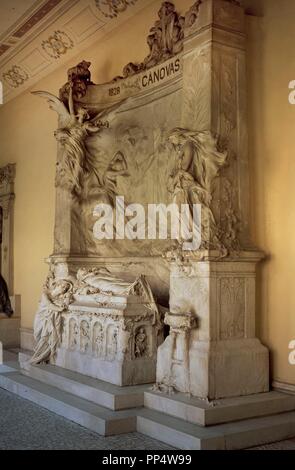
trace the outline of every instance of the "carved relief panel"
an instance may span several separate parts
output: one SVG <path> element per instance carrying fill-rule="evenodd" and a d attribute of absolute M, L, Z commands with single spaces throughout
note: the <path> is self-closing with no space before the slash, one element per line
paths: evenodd
<path fill-rule="evenodd" d="M 220 339 L 223 340 L 237 338 L 243 338 L 245 333 L 245 323 L 246 303 L 245 278 L 238 278 L 228 277 L 220 279 Z"/>
<path fill-rule="evenodd" d="M 75 318 L 70 318 L 69 322 L 64 324 L 66 328 L 68 325 L 69 332 L 68 330 L 68 335 L 65 336 L 68 338 L 68 347 L 73 350 L 77 350 L 79 347 L 79 327 L 77 322 Z"/>
<path fill-rule="evenodd" d="M 81 352 L 86 353 L 90 350 L 90 326 L 88 321 L 86 320 L 82 320 L 80 324 L 80 348 Z"/>
<path fill-rule="evenodd" d="M 202 243 L 195 250 L 218 250 L 223 258 L 230 252 L 240 250 L 246 239 L 248 205 L 246 155 L 246 118 L 243 73 L 245 63 L 243 13 L 241 9 L 231 2 L 218 3 L 218 7 L 210 9 L 210 3 L 197 0 L 184 17 L 179 13 L 172 2 L 163 2 L 147 38 L 149 53 L 140 63 L 128 62 L 122 73 L 107 84 L 96 85 L 91 81 L 90 63 L 84 60 L 68 71 L 68 82 L 60 89 L 60 99 L 46 92 L 35 92 L 39 96 L 46 98 L 59 116 L 59 127 L 55 134 L 59 147 L 56 178 L 57 196 L 55 239 L 55 255 L 64 254 L 104 256 L 108 257 L 131 256 L 154 256 L 183 245 L 183 237 L 172 235 L 172 229 L 163 237 L 148 237 L 147 220 L 147 204 L 172 204 L 189 206 L 189 220 L 190 224 L 194 204 L 202 205 Z M 126 226 L 124 236 L 116 226 L 114 216 L 131 204 L 141 205 L 143 217 Z M 108 205 L 112 219 L 104 236 L 100 233 L 98 220 L 101 216 L 100 204 Z M 200 34 L 204 30 L 207 35 L 211 27 L 214 31 L 213 44 Z M 132 213 L 123 215 L 124 223 L 131 217 Z"/>
<path fill-rule="evenodd" d="M 104 356 L 104 336 L 102 324 L 98 321 L 94 321 L 93 332 L 93 336 L 92 349 L 93 353 L 96 357 L 100 357 L 100 358 Z"/>
<path fill-rule="evenodd" d="M 152 318 L 151 313 L 147 312 L 142 315 L 127 317 L 123 322 L 119 315 L 109 315 L 109 310 L 103 311 L 102 309 L 101 313 L 91 313 L 76 312 L 75 315 L 66 313 L 62 314 L 62 331 L 60 348 L 81 354 L 89 356 L 95 359 L 111 362 L 115 361 L 151 359 L 155 354 L 157 346 L 155 339 L 155 333 L 152 323 Z"/>

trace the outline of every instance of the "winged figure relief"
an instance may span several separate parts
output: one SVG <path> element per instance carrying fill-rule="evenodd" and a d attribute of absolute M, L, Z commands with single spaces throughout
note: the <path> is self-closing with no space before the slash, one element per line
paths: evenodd
<path fill-rule="evenodd" d="M 56 139 L 61 145 L 63 151 L 57 163 L 56 180 L 56 186 L 60 186 L 78 196 L 81 194 L 83 187 L 83 182 L 87 176 L 92 175 L 96 178 L 96 184 L 103 189 L 104 179 L 99 173 L 95 164 L 95 159 L 88 151 L 85 144 L 85 139 L 90 135 L 101 131 L 110 125 L 116 114 L 126 100 L 105 109 L 97 113 L 94 117 L 90 117 L 89 112 L 81 106 L 76 109 L 73 98 L 73 91 L 71 87 L 69 94 L 68 108 L 59 98 L 52 94 L 44 91 L 34 91 L 33 94 L 46 100 L 49 104 L 49 108 L 55 111 L 59 117 L 59 126 L 54 134 Z"/>

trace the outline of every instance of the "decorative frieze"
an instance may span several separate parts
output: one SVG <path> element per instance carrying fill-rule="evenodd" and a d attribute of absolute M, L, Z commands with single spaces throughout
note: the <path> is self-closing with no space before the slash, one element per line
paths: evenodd
<path fill-rule="evenodd" d="M 226 277 L 220 279 L 220 297 L 219 301 L 220 305 L 220 339 L 222 340 L 238 338 L 242 338 L 245 336 L 246 304 L 246 285 L 245 278 L 240 278 Z"/>
<path fill-rule="evenodd" d="M 116 312 L 108 307 L 100 307 L 92 311 L 89 307 L 86 311 L 79 311 L 74 305 L 69 309 L 69 313 L 62 314 L 62 334 L 60 346 L 62 348 L 85 354 L 109 361 L 126 359 L 131 360 L 143 357 L 151 357 L 153 354 L 153 345 L 151 344 L 150 327 L 153 322 L 152 313 L 145 310 L 143 315 L 129 315 L 127 311 L 123 316 L 121 310 Z M 116 303 L 116 311 L 118 308 L 118 303 Z"/>

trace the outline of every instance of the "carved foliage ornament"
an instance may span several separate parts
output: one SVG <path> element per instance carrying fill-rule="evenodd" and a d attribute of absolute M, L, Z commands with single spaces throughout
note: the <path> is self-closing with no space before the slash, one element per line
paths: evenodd
<path fill-rule="evenodd" d="M 139 0 L 96 0 L 96 5 L 99 10 L 106 18 L 111 18 L 109 19 L 116 18 L 120 13 L 125 12 L 129 5 L 133 5 Z"/>
<path fill-rule="evenodd" d="M 14 182 L 15 174 L 15 164 L 9 164 L 5 166 L 0 168 L 0 184 L 10 184 Z"/>
<path fill-rule="evenodd" d="M 244 335 L 245 311 L 246 300 L 245 297 L 245 279 L 241 278 L 222 278 L 220 281 L 220 336 L 223 341 L 232 338 L 242 338 Z"/>
<path fill-rule="evenodd" d="M 142 63 L 135 63 L 131 62 L 126 65 L 123 70 L 123 76 L 115 77 L 113 81 L 128 77 L 155 66 L 181 52 L 183 48 L 183 42 L 185 33 L 185 29 L 190 29 L 196 23 L 203 0 L 196 0 L 184 17 L 177 13 L 175 6 L 172 2 L 168 1 L 163 2 L 158 12 L 158 19 L 150 30 L 147 38 L 147 42 L 149 49 L 149 53 Z M 132 3 L 125 0 L 103 0 L 96 3 L 112 5 L 113 12 L 120 9 L 127 8 L 127 4 Z M 239 6 L 240 2 L 236 0 L 224 0 Z"/>
<path fill-rule="evenodd" d="M 150 30 L 147 38 L 147 42 L 149 49 L 149 53 L 142 63 L 133 63 L 131 62 L 124 67 L 123 72 L 123 77 L 116 77 L 113 81 L 131 76 L 142 71 L 155 66 L 179 53 L 183 48 L 184 31 L 185 23 L 185 18 L 177 13 L 173 3 L 165 1 L 158 12 L 158 19 Z"/>
<path fill-rule="evenodd" d="M 75 66 L 70 68 L 67 73 L 68 79 L 67 83 L 61 88 L 59 94 L 61 100 L 65 103 L 69 101 L 70 90 L 72 90 L 73 98 L 78 99 L 78 100 L 84 97 L 86 93 L 88 85 L 92 84 L 91 77 L 91 73 L 89 69 L 91 63 L 84 60 Z"/>
<path fill-rule="evenodd" d="M 197 0 L 192 6 L 185 16 L 185 23 L 186 27 L 191 28 L 195 23 L 197 19 L 199 14 L 199 10 L 203 0 Z"/>

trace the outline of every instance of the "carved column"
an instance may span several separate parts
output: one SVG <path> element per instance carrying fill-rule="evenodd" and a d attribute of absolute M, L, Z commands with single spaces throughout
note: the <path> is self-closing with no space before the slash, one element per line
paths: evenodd
<path fill-rule="evenodd" d="M 171 377 L 170 384 L 180 391 L 211 400 L 226 397 L 240 396 L 269 391 L 269 362 L 268 351 L 255 336 L 255 275 L 256 265 L 264 255 L 249 243 L 248 225 L 249 221 L 248 159 L 247 140 L 245 44 L 245 12 L 236 2 L 225 0 L 198 0 L 186 16 L 183 64 L 183 89 L 182 128 L 188 131 L 209 131 L 217 140 L 217 145 L 222 152 L 227 152 L 227 161 L 212 185 L 210 206 L 214 219 L 209 221 L 209 234 L 202 233 L 203 247 L 197 252 L 184 252 L 170 256 L 170 312 L 175 313 L 191 312 L 197 319 L 197 328 L 191 331 L 189 349 L 189 382 L 177 372 L 171 376 L 169 368 L 170 337 L 158 349 L 157 381 L 162 382 Z"/>
<path fill-rule="evenodd" d="M 7 318 L 5 314 L 0 312 L 0 365 L 1 363 L 1 356 L 2 346 L 8 348 L 19 347 L 20 341 L 19 331 L 20 327 L 21 300 L 21 296 L 14 294 L 13 256 L 14 211 L 14 201 L 15 197 L 14 192 L 15 164 L 9 164 L 0 168 L 0 205 L 2 217 L 2 231 L 1 254 L 1 273 L 7 284 L 9 292 L 11 304 L 14 313 L 11 318 Z"/>
<path fill-rule="evenodd" d="M 165 361 L 161 360 L 157 365 L 157 382 L 160 383 L 160 389 L 166 390 L 170 392 L 174 389 L 180 389 L 184 391 L 189 391 L 190 387 L 190 367 L 189 369 L 190 359 L 189 355 L 191 336 L 192 332 L 196 327 L 196 318 L 194 314 L 190 313 L 170 313 L 170 312 L 165 315 L 165 323 L 170 326 L 170 333 L 166 343 L 167 347 L 165 353 L 166 354 Z"/>
<path fill-rule="evenodd" d="M 7 283 L 10 295 L 13 295 L 13 229 L 14 207 L 14 190 L 15 168 L 15 164 L 9 164 L 4 167 L 0 168 L 0 206 L 2 210 L 2 232 L 1 255 L 1 273 Z"/>

